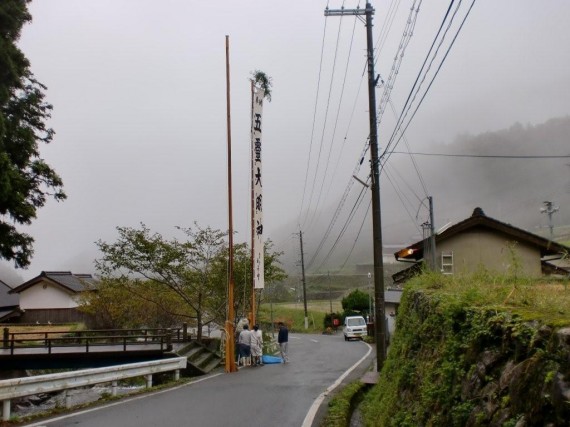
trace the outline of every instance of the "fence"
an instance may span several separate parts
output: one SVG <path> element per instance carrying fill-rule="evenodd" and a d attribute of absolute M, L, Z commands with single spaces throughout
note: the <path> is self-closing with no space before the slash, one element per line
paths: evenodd
<path fill-rule="evenodd" d="M 172 347 L 172 342 L 186 342 L 191 340 L 186 323 L 182 328 L 170 329 L 153 328 L 149 329 L 127 329 L 70 331 L 66 332 L 56 331 L 10 332 L 10 328 L 3 328 L 3 348 L 9 349 L 12 356 L 18 348 L 47 348 L 50 355 L 53 347 L 85 346 L 85 351 L 89 352 L 90 347 L 100 345 L 123 344 L 123 351 L 127 351 L 127 346 L 138 345 L 144 345 L 152 343 L 160 344 L 160 349 L 170 351 Z"/>
<path fill-rule="evenodd" d="M 2 421 L 8 421 L 10 417 L 10 409 L 11 399 L 42 393 L 46 393 L 111 382 L 113 396 L 117 395 L 117 381 L 140 376 L 145 376 L 147 387 L 152 387 L 152 375 L 163 372 L 174 371 L 174 379 L 179 380 L 180 370 L 186 368 L 187 361 L 185 357 L 172 358 L 154 361 L 129 364 L 109 367 L 80 370 L 68 372 L 4 380 L 0 381 L 0 399 L 2 403 Z M 71 406 L 69 398 L 66 393 L 65 402 L 67 408 Z"/>

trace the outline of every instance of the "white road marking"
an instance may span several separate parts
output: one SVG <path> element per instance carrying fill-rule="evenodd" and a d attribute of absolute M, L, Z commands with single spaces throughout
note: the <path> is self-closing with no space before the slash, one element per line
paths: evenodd
<path fill-rule="evenodd" d="M 309 340 L 315 343 L 318 343 L 319 341 L 314 339 L 311 339 Z"/>
<path fill-rule="evenodd" d="M 171 388 L 165 389 L 160 391 L 147 393 L 142 395 L 124 399 L 116 402 L 93 408 L 65 415 L 51 419 L 42 421 L 40 423 L 32 424 L 27 425 L 27 427 L 46 427 L 46 425 L 69 418 L 103 409 L 137 400 L 149 397 L 157 394 L 161 394 L 167 392 L 175 390 L 195 384 L 218 376 L 224 373 L 218 373 L 207 377 Z"/>
<path fill-rule="evenodd" d="M 364 342 L 363 342 L 368 348 L 368 352 L 342 375 L 330 386 L 322 393 L 321 393 L 313 403 L 308 412 L 303 422 L 302 427 L 311 427 L 317 412 L 321 404 L 327 395 L 340 385 L 345 378 L 361 363 L 368 357 L 372 350 L 371 346 Z"/>

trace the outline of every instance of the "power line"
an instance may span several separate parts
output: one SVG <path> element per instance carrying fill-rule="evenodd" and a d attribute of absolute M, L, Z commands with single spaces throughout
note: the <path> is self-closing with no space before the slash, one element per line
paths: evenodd
<path fill-rule="evenodd" d="M 368 140 L 366 140 L 361 155 L 345 188 L 345 190 L 336 208 L 332 218 L 328 226 L 326 231 L 319 244 L 315 254 L 311 259 L 309 263 L 309 268 L 315 258 L 322 248 L 325 242 L 328 238 L 342 210 L 347 199 L 351 189 L 354 183 L 353 175 L 357 175 L 363 162 L 369 147 Z"/>
<path fill-rule="evenodd" d="M 345 260 L 339 269 L 338 272 L 342 271 L 349 259 L 352 254 L 353 251 L 358 240 L 369 212 L 371 207 L 372 200 L 370 200 L 368 206 L 368 207 L 363 218 L 362 222 L 356 237 L 350 250 Z"/>
<path fill-rule="evenodd" d="M 335 241 L 327 254 L 322 261 L 317 269 L 320 269 L 329 259 L 334 252 L 338 244 L 348 228 L 360 206 L 366 194 L 366 188 L 368 187 L 363 186 L 348 216 Z M 317 255 L 316 252 L 311 261 L 311 265 L 313 263 Z"/>
<path fill-rule="evenodd" d="M 451 0 L 450 4 L 442 21 L 430 48 L 426 56 L 414 83 L 409 93 L 393 131 L 385 148 L 384 153 L 388 152 L 398 132 L 401 128 L 428 74 L 431 69 L 432 65 L 435 60 L 451 26 L 461 6 L 462 0 L 459 1 L 452 15 L 435 51 L 432 56 L 427 68 L 424 70 L 426 64 L 432 52 L 434 46 L 438 39 L 442 29 L 446 22 L 454 2 L 454 0 Z M 418 82 L 423 73 L 423 76 L 418 86 Z"/>
<path fill-rule="evenodd" d="M 381 122 L 386 106 L 389 100 L 397 78 L 406 49 L 411 39 L 416 23 L 422 0 L 420 0 L 416 7 L 416 0 L 414 0 L 409 13 L 396 54 L 395 54 L 391 69 L 386 82 L 384 85 L 384 89 L 379 104 L 378 113 L 376 119 L 378 124 Z"/>
<path fill-rule="evenodd" d="M 465 23 L 474 5 L 476 0 L 473 0 L 460 25 L 444 56 L 439 65 L 436 71 L 418 104 L 404 129 L 400 134 L 403 135 L 409 126 L 416 114 L 419 108 L 422 104 L 434 81 L 448 56 L 450 51 L 453 46 Z M 393 151 L 396 147 L 402 138 L 402 136 L 400 136 L 394 145 Z M 389 148 L 390 142 L 383 153 L 381 157 L 383 157 L 386 153 Z M 387 154 L 389 155 L 385 158 L 384 163 L 389 159 L 390 153 Z M 392 135 L 395 136 L 395 131 Z"/>
<path fill-rule="evenodd" d="M 307 186 L 308 177 L 309 173 L 312 149 L 315 127 L 317 110 L 320 88 L 324 51 L 327 24 L 327 20 L 325 19 L 322 42 L 317 85 L 316 92 L 314 111 L 313 115 L 313 119 L 309 149 L 309 153 L 307 163 L 303 193 L 299 214 L 298 221 L 300 226 Z M 308 207 L 307 214 L 308 214 L 309 209 Z M 327 6 L 328 8 L 328 1 Z"/>
<path fill-rule="evenodd" d="M 557 159 L 570 158 L 570 155 L 489 155 L 467 154 L 434 153 L 416 152 L 412 152 L 392 151 L 391 154 L 404 154 L 424 156 L 450 157 L 467 158 L 480 158 L 503 159 Z"/>
<path fill-rule="evenodd" d="M 428 192 L 427 187 L 423 178 L 423 177 L 420 172 L 419 168 L 413 155 L 410 154 L 410 158 L 411 160 L 419 180 L 422 187 L 424 191 L 424 196 L 426 196 L 427 198 Z M 404 142 L 409 153 L 411 150 L 409 145 L 408 138 L 404 134 L 403 136 Z M 396 110 L 392 101 L 393 100 L 389 100 L 389 103 L 391 107 L 391 109 L 395 117 L 397 118 L 397 115 Z"/>
<path fill-rule="evenodd" d="M 404 120 L 405 116 L 403 117 L 406 108 L 410 109 L 409 108 L 410 99 L 415 90 L 419 80 L 423 72 L 427 62 L 444 25 L 448 17 L 452 7 L 455 0 L 451 0 L 451 1 L 433 41 L 415 80 L 402 109 L 400 116 L 397 120 L 396 127 L 401 126 L 400 122 Z M 429 65 L 420 84 L 417 88 L 416 94 L 411 102 L 415 99 L 415 97 L 427 75 L 436 56 L 439 49 L 439 45 Z M 445 38 L 445 33 L 440 43 L 441 44 Z M 393 138 L 391 136 L 390 140 Z"/>
<path fill-rule="evenodd" d="M 312 223 L 320 205 L 321 199 L 322 198 L 324 185 L 327 178 L 330 162 L 330 161 L 334 146 L 336 133 L 345 87 L 346 79 L 348 72 L 354 37 L 357 18 L 355 17 L 347 60 L 339 99 L 337 112 L 331 138 L 331 144 L 329 150 L 324 172 L 321 183 L 312 219 L 308 224 Z M 326 124 L 326 118 L 328 114 L 329 103 L 333 85 L 335 70 L 336 67 L 333 67 L 333 72 L 331 78 L 331 82 L 329 92 L 329 101 L 328 99 L 325 119 L 325 123 L 323 127 L 321 146 L 324 139 L 325 128 Z M 336 64 L 336 58 L 339 44 L 341 27 L 339 24 L 339 32 L 337 38 L 334 63 Z M 330 181 L 332 186 L 334 175 L 334 173 Z M 342 24 L 342 16 L 340 21 Z M 315 180 L 316 178 L 316 171 L 315 173 Z"/>

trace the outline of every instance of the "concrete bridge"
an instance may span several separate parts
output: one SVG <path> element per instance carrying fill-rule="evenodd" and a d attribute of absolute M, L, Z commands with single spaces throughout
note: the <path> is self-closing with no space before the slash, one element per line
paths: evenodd
<path fill-rule="evenodd" d="M 181 329 L 131 329 L 109 330 L 90 330 L 59 332 L 46 331 L 24 332 L 10 332 L 9 328 L 4 328 L 3 333 L 2 348 L 0 348 L 0 371 L 33 369 L 90 368 L 146 361 L 172 357 L 176 355 L 188 357 L 190 366 L 200 373 L 206 373 L 219 364 L 219 357 L 210 339 L 204 339 L 201 344 L 192 339 L 185 324 Z"/>

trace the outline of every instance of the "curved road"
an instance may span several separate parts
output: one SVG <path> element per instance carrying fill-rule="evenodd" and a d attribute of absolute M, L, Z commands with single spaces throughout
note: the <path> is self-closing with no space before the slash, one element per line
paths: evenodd
<path fill-rule="evenodd" d="M 341 334 L 329 336 L 323 335 L 289 334 L 290 363 L 243 368 L 235 374 L 214 374 L 176 388 L 123 400 L 99 407 L 34 423 L 29 426 L 75 426 L 88 427 L 111 426 L 130 427 L 153 426 L 205 426 L 300 426 L 309 427 L 314 417 L 313 425 L 317 425 L 325 410 L 316 411 L 326 394 L 326 390 L 335 385 L 352 366 L 361 361 L 342 381 L 347 382 L 363 375 L 371 365 L 374 354 L 368 345 L 360 341 L 345 342 Z"/>

